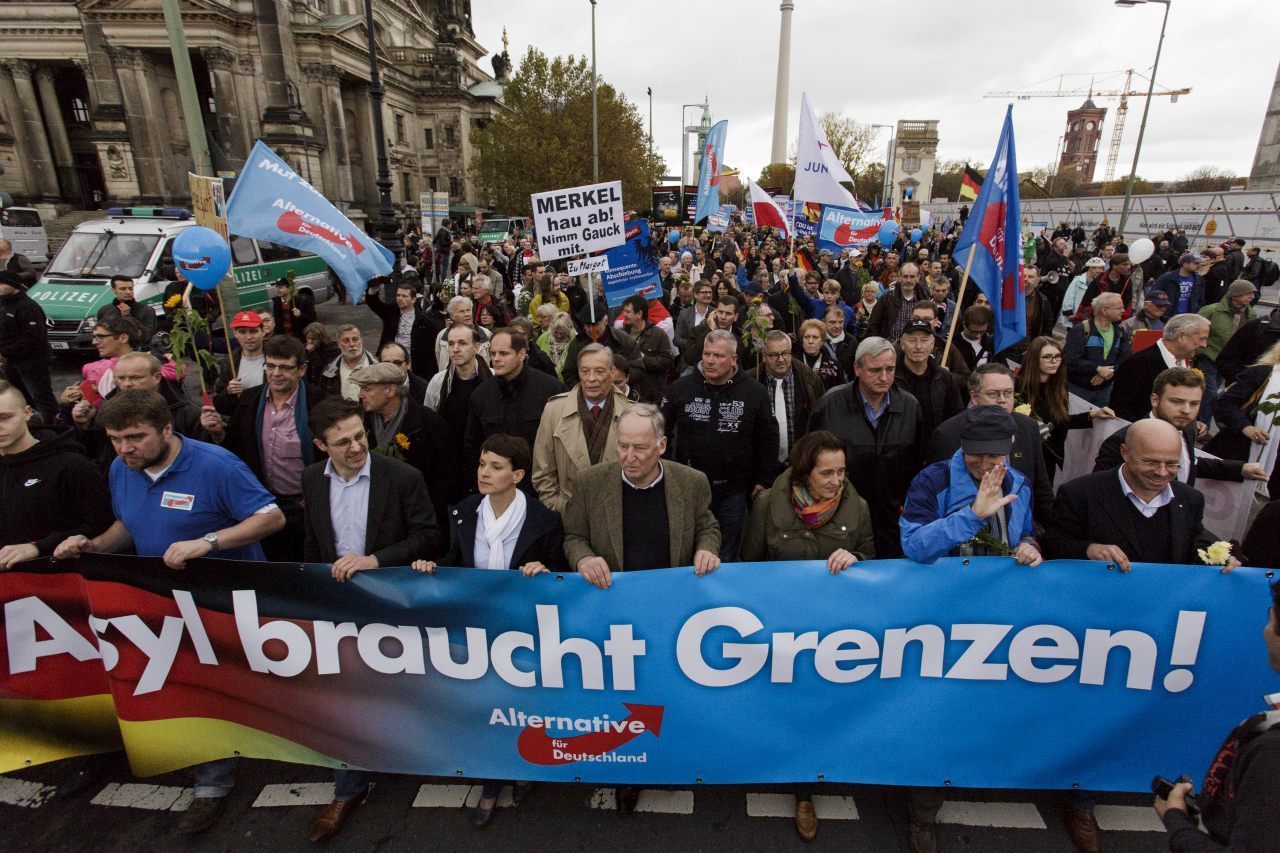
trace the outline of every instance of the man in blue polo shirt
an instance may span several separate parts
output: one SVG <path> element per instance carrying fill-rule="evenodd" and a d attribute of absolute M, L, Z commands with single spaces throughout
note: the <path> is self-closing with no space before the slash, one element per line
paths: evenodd
<path fill-rule="evenodd" d="M 133 390 L 118 392 L 102 406 L 97 419 L 111 441 L 118 458 L 112 464 L 108 480 L 116 522 L 92 540 L 80 534 L 64 540 L 53 552 L 56 559 L 76 558 L 83 552 L 115 553 L 133 550 L 140 556 L 161 556 L 170 568 L 183 569 L 188 561 L 214 554 L 223 559 L 264 560 L 259 541 L 283 528 L 285 521 L 272 496 L 237 457 L 220 447 L 184 437 L 173 432 L 169 408 L 163 397 L 155 391 Z M 220 813 L 233 784 L 237 758 L 227 758 L 194 766 L 195 797 L 177 827 L 181 834 L 193 834 L 209 828 Z"/>

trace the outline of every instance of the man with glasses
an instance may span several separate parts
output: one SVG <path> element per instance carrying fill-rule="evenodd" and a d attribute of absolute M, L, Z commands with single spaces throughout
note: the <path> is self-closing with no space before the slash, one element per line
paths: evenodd
<path fill-rule="evenodd" d="M 992 362 L 978 367 L 967 377 L 967 384 L 971 406 L 998 406 L 1011 414 L 1015 423 L 1014 443 L 1008 459 L 1008 466 L 1020 472 L 1030 484 L 1033 497 L 1033 516 L 1039 526 L 1047 525 L 1053 505 L 1052 482 L 1044 460 L 1043 443 L 1038 422 L 1033 418 L 1013 412 L 1015 401 L 1015 385 L 1012 371 L 1002 363 Z M 934 431 L 928 445 L 926 460 L 928 464 L 949 459 L 961 448 L 961 438 L 964 426 L 964 412 L 942 422 Z"/>
<path fill-rule="evenodd" d="M 788 464 L 791 449 L 798 440 L 806 434 L 810 412 L 826 391 L 822 381 L 804 362 L 792 357 L 792 340 L 784 331 L 774 329 L 768 332 L 765 338 L 763 357 L 764 374 L 762 380 L 768 392 L 773 417 L 778 426 L 779 441 L 777 473 Z"/>
<path fill-rule="evenodd" d="M 390 342 L 382 346 L 378 354 L 379 363 L 391 364 L 400 368 L 406 372 L 405 389 L 408 398 L 420 403 L 425 403 L 429 380 L 411 371 L 411 366 L 408 354 L 404 347 L 394 342 Z"/>
<path fill-rule="evenodd" d="M 846 442 L 846 462 L 849 479 L 859 495 L 868 501 L 875 540 L 875 553 L 878 558 L 901 557 L 903 553 L 899 533 L 899 518 L 911 481 L 923 466 L 924 428 L 920 404 L 909 392 L 894 388 L 897 354 L 894 345 L 884 338 L 873 336 L 865 339 L 857 348 L 853 367 L 856 381 L 833 389 L 816 404 L 810 419 L 809 430 L 828 429 Z"/>
<path fill-rule="evenodd" d="M 224 446 L 247 464 L 256 477 L 271 491 L 286 520 L 284 529 L 263 540 L 261 547 L 270 561 L 301 561 L 304 536 L 301 481 L 303 468 L 316 461 L 316 449 L 308 424 L 310 409 L 325 396 L 321 389 L 303 382 L 306 370 L 306 349 L 296 338 L 280 336 L 268 339 L 264 345 L 265 383 L 258 388 L 240 393 L 227 425 L 212 405 L 202 408 L 201 423 L 213 442 Z"/>

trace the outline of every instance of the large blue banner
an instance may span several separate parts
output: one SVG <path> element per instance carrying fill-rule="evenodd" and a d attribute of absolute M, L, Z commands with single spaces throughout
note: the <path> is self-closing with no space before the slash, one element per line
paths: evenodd
<path fill-rule="evenodd" d="M 657 251 L 653 245 L 648 220 L 635 219 L 627 222 L 625 233 L 626 241 L 623 245 L 604 251 L 608 261 L 608 269 L 601 273 L 603 289 L 609 307 L 617 307 L 629 296 L 636 294 L 655 299 L 660 283 Z"/>
<path fill-rule="evenodd" d="M 1259 632 L 1269 599 L 1264 571 L 1244 569 L 1225 576 L 1212 567 L 1137 565 L 1126 575 L 1099 563 L 1062 561 L 1027 569 L 1007 558 L 945 559 L 927 567 L 901 560 L 864 562 L 834 576 L 820 562 L 736 564 L 699 578 L 687 568 L 622 574 L 603 592 L 575 576 L 439 568 L 433 577 L 397 568 L 362 572 L 346 584 L 333 581 L 328 567 L 201 561 L 174 573 L 153 559 L 89 556 L 51 570 L 76 573 L 89 607 L 52 594 L 56 579 L 15 571 L 5 601 L 0 698 L 46 696 L 61 676 L 85 692 L 102 653 L 133 766 L 153 772 L 233 754 L 438 776 L 658 784 L 835 781 L 924 786 L 1140 791 L 1155 773 L 1203 772 L 1226 729 L 1259 708 L 1262 694 L 1276 689 Z"/>
<path fill-rule="evenodd" d="M 391 273 L 394 255 L 363 232 L 281 158 L 259 140 L 255 145 L 227 203 L 227 223 L 232 233 L 267 241 L 314 253 L 325 260 L 347 287 L 354 305 L 363 295 L 368 279 Z"/>

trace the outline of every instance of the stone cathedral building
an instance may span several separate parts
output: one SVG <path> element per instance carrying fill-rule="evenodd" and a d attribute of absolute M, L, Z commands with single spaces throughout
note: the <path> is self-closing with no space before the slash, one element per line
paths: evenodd
<path fill-rule="evenodd" d="M 0 11 L 0 191 L 40 207 L 186 203 L 192 158 L 160 0 L 3 0 Z M 377 208 L 376 161 L 368 87 L 369 67 L 364 0 L 179 0 L 202 116 L 216 171 L 239 174 L 255 139 L 262 138 L 330 199 L 359 219 Z M 447 191 L 453 204 L 476 201 L 466 172 L 471 156 L 470 133 L 500 110 L 501 85 L 477 63 L 488 53 L 474 38 L 468 0 L 373 0 L 375 38 L 385 96 L 383 120 L 395 203 L 416 208 L 419 191 Z M 505 52 L 491 60 L 500 77 L 510 64 Z"/>

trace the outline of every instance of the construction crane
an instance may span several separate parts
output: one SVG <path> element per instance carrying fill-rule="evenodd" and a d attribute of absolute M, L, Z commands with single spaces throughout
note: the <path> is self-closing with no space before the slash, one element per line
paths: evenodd
<path fill-rule="evenodd" d="M 987 92 L 984 98 L 1013 98 L 1019 100 L 1029 100 L 1035 98 L 1053 98 L 1060 97 L 1106 99 L 1119 98 L 1119 103 L 1116 110 L 1111 141 L 1104 174 L 1104 183 L 1114 179 L 1128 108 L 1128 98 L 1133 97 L 1146 97 L 1148 92 L 1133 90 L 1132 81 L 1136 75 L 1149 83 L 1149 78 L 1132 69 L 1127 69 L 1122 90 L 1097 91 L 1091 87 L 1085 90 L 1066 90 L 1062 88 L 1063 79 L 1068 75 L 1059 75 L 1057 90 L 1031 91 L 1023 90 L 1004 92 Z M 1153 97 L 1169 97 L 1174 104 L 1180 95 L 1191 94 L 1192 88 L 1163 89 L 1157 86 L 1151 93 Z"/>

